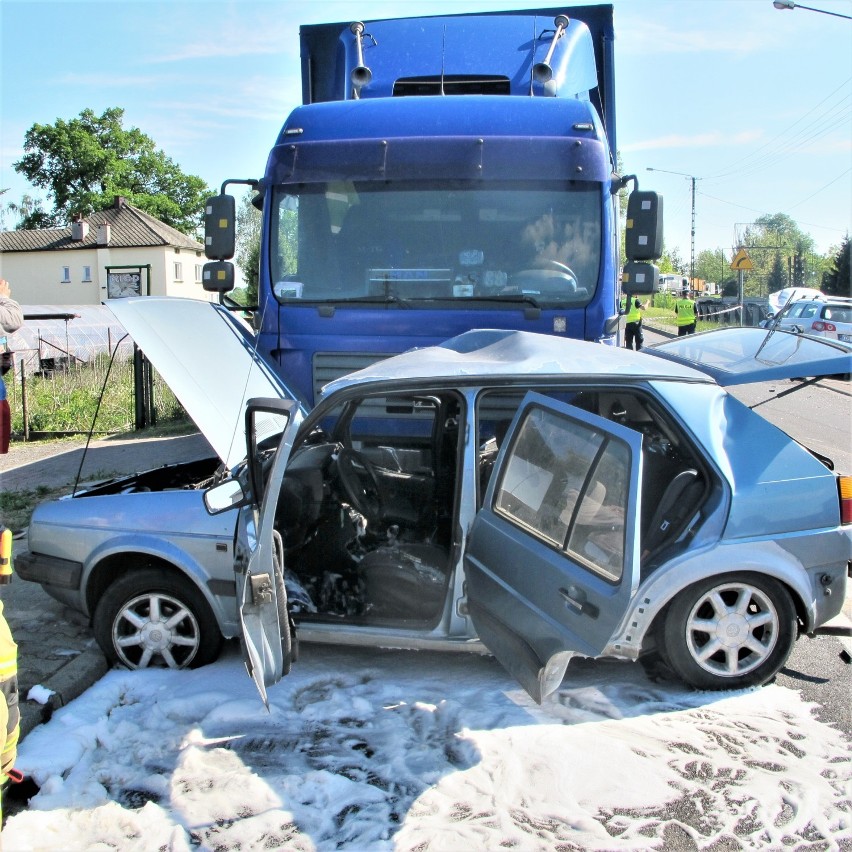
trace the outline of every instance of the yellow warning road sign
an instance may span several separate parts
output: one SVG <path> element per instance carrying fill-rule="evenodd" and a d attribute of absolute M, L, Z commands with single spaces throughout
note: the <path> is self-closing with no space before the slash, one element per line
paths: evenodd
<path fill-rule="evenodd" d="M 744 248 L 740 248 L 731 263 L 730 268 L 736 271 L 742 270 L 749 271 L 754 269 L 753 264 L 745 249 Z"/>

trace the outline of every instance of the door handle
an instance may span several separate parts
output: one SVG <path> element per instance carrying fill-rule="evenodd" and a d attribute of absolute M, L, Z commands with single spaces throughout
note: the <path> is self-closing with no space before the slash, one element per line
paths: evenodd
<path fill-rule="evenodd" d="M 586 592 L 575 585 L 571 585 L 566 589 L 560 587 L 559 592 L 565 602 L 572 610 L 578 614 L 583 614 L 593 618 L 597 618 L 599 614 L 599 608 L 588 602 Z"/>

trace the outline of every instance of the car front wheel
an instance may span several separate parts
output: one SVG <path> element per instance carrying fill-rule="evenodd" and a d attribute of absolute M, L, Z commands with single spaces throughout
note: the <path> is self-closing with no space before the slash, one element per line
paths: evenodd
<path fill-rule="evenodd" d="M 127 573 L 109 586 L 96 607 L 93 620 L 95 637 L 108 659 L 131 669 L 141 669 L 154 666 L 174 668 L 195 668 L 209 663 L 217 658 L 222 642 L 221 632 L 208 604 L 198 590 L 182 577 L 155 569 Z"/>
<path fill-rule="evenodd" d="M 788 658 L 796 637 L 796 617 L 792 600 L 781 584 L 769 577 L 748 573 L 711 578 L 687 588 L 675 598 L 666 615 L 662 631 L 662 650 L 669 665 L 682 680 L 698 689 L 736 689 L 766 683 L 778 672 Z"/>

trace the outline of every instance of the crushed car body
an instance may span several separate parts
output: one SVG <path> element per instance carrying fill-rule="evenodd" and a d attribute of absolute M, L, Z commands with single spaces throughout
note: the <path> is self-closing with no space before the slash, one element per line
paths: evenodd
<path fill-rule="evenodd" d="M 221 432 L 212 443 L 221 459 L 155 472 L 163 486 L 152 490 L 135 476 L 37 507 L 18 573 L 92 618 L 98 640 L 110 658 L 125 665 L 200 665 L 216 657 L 223 637 L 243 636 L 249 668 L 262 692 L 290 669 L 296 640 L 418 649 L 491 651 L 539 702 L 559 685 L 572 655 L 637 659 L 656 650 L 680 678 L 698 688 L 735 688 L 767 682 L 782 667 L 799 633 L 814 633 L 841 610 L 852 551 L 852 482 L 723 389 L 742 382 L 850 372 L 850 346 L 776 331 L 736 328 L 685 337 L 639 353 L 545 335 L 499 330 L 475 330 L 438 345 L 389 358 L 331 383 L 310 413 L 256 354 L 237 321 L 217 305 L 173 299 L 137 299 L 115 305 L 115 313 L 167 380 L 204 433 Z M 214 406 L 220 357 L 228 357 L 227 380 L 239 392 Z M 218 338 L 231 336 L 226 356 L 219 355 Z M 181 380 L 173 384 L 169 368 L 177 362 Z"/>

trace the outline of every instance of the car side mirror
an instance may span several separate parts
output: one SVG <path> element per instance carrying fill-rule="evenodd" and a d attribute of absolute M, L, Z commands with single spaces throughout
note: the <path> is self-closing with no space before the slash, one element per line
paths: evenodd
<path fill-rule="evenodd" d="M 231 509 L 239 507 L 248 503 L 245 493 L 239 481 L 231 479 L 217 484 L 205 490 L 203 494 L 204 505 L 210 515 L 215 515 Z"/>

